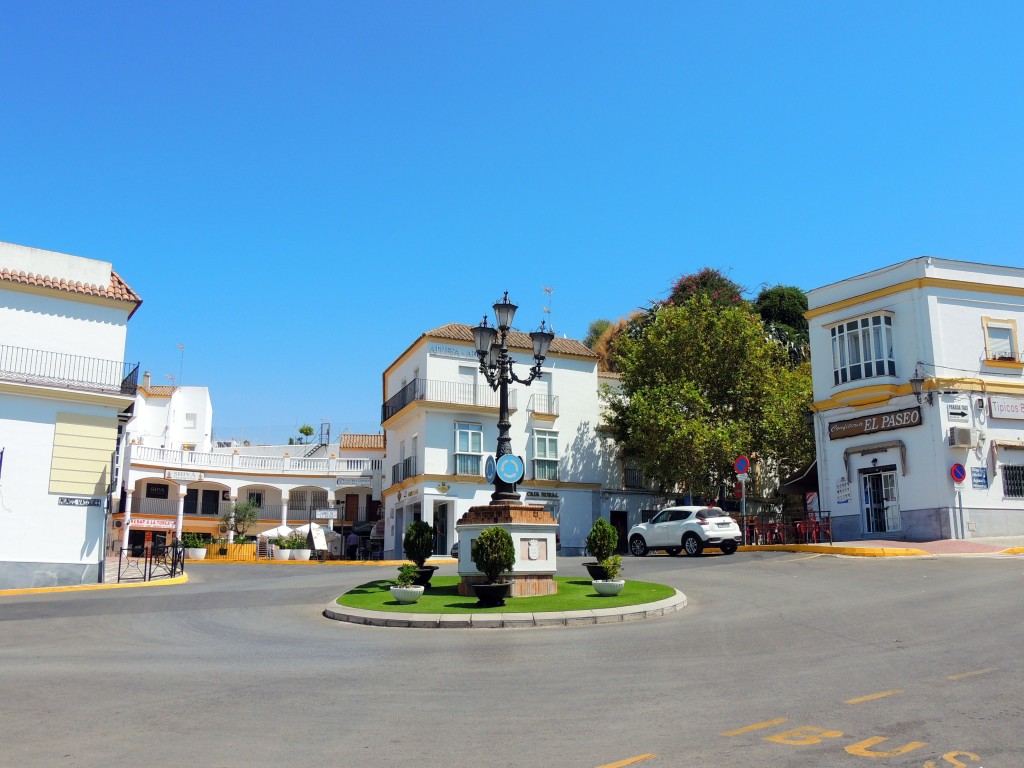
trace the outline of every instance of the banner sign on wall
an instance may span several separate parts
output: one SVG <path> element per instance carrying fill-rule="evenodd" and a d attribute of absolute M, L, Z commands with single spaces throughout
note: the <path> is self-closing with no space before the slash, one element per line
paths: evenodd
<path fill-rule="evenodd" d="M 921 410 L 920 405 L 910 408 L 846 420 L 829 423 L 828 430 L 830 439 L 837 439 L 921 425 Z"/>
<path fill-rule="evenodd" d="M 995 418 L 1024 420 L 1024 400 L 1013 398 L 990 396 L 989 399 L 990 415 Z"/>

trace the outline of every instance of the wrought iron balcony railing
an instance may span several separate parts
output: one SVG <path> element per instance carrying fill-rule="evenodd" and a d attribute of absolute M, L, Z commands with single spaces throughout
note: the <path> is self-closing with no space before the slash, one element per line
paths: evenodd
<path fill-rule="evenodd" d="M 414 402 L 421 401 L 459 405 L 476 406 L 491 408 L 498 408 L 499 395 L 488 386 L 479 386 L 452 381 L 415 379 L 387 401 L 382 407 L 382 421 L 386 421 Z M 516 407 L 516 391 L 512 389 L 509 393 L 509 408 L 514 411 Z"/>
<path fill-rule="evenodd" d="M 559 405 L 557 396 L 544 395 L 535 393 L 531 395 L 528 405 L 527 411 L 531 413 L 550 415 L 557 416 L 559 412 Z"/>
<path fill-rule="evenodd" d="M 416 461 L 415 457 L 409 457 L 392 466 L 392 485 L 401 482 L 416 475 Z"/>
<path fill-rule="evenodd" d="M 0 379 L 4 380 L 63 387 L 71 389 L 116 393 L 133 396 L 137 388 L 139 363 L 129 363 L 4 345 L 0 345 Z"/>

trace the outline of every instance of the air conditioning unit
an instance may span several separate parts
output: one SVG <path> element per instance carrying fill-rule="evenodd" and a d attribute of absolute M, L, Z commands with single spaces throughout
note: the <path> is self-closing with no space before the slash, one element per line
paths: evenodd
<path fill-rule="evenodd" d="M 121 519 L 115 519 L 113 522 L 113 527 L 117 529 L 123 528 L 125 522 Z"/>
<path fill-rule="evenodd" d="M 963 447 L 972 448 L 978 446 L 978 431 L 967 427 L 948 427 L 948 445 L 951 447 Z"/>

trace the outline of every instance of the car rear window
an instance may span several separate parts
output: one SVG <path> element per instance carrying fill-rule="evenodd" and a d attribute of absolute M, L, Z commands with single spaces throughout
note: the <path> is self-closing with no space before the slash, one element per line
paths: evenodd
<path fill-rule="evenodd" d="M 696 512 L 696 517 L 702 519 L 706 519 L 720 517 L 729 517 L 725 512 L 717 508 L 710 509 L 702 510 Z"/>

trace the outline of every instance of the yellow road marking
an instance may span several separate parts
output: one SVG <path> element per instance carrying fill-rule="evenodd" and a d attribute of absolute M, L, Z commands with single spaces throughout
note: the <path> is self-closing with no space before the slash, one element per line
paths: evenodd
<path fill-rule="evenodd" d="M 766 728 L 786 722 L 786 718 L 777 718 L 772 720 L 762 722 L 737 729 L 721 733 L 720 736 L 733 736 L 743 734 L 749 732 Z"/>
<path fill-rule="evenodd" d="M 948 676 L 947 680 L 956 681 L 975 676 L 986 674 L 997 671 L 997 668 L 988 668 L 964 673 Z"/>
<path fill-rule="evenodd" d="M 656 757 L 656 754 L 644 754 L 635 757 L 612 763 L 601 766 L 598 768 L 619 768 Z"/>
<path fill-rule="evenodd" d="M 900 689 L 895 689 L 847 700 L 843 703 L 853 705 L 875 700 L 902 693 L 904 691 Z"/>

